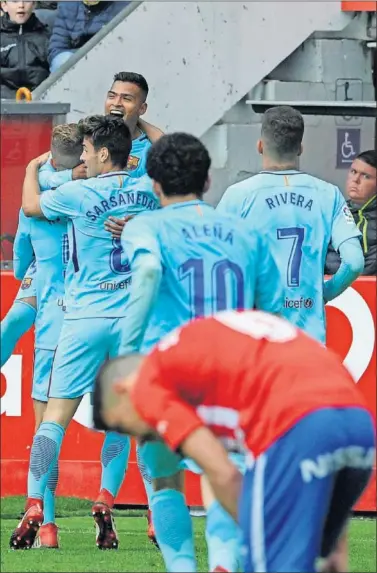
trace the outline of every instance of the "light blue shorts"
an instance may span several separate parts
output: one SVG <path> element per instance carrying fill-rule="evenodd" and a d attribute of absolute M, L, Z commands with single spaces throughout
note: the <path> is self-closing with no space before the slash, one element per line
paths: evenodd
<path fill-rule="evenodd" d="M 127 318 L 106 318 L 100 317 L 71 320 L 64 319 L 54 362 L 49 393 L 49 397 L 73 399 L 84 395 L 93 391 L 94 381 L 99 369 L 105 360 L 127 353 Z"/>
<path fill-rule="evenodd" d="M 44 402 L 48 402 L 48 391 L 51 378 L 52 370 L 54 359 L 55 351 L 36 348 L 34 354 L 34 368 L 32 390 L 32 398 L 39 401 Z"/>
<path fill-rule="evenodd" d="M 32 297 L 36 297 L 36 265 L 35 261 L 33 261 L 26 272 L 24 277 L 21 283 L 21 285 L 16 296 L 16 300 L 21 300 L 25 298 Z"/>
<path fill-rule="evenodd" d="M 187 458 L 183 458 L 174 452 L 163 442 L 157 442 L 150 441 L 138 447 L 140 458 L 146 467 L 149 475 L 152 479 L 165 478 L 170 477 L 182 470 L 187 470 L 200 475 L 204 472 L 200 468 L 193 460 Z M 230 453 L 229 457 L 234 464 L 238 468 L 241 473 L 245 473 L 246 468 L 245 455 L 238 453 Z"/>

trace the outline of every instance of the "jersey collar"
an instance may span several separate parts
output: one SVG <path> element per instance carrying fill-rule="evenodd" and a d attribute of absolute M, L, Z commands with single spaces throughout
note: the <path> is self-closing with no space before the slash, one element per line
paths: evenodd
<path fill-rule="evenodd" d="M 263 170 L 259 172 L 260 174 L 279 175 L 288 175 L 301 174 L 304 172 L 297 170 L 277 170 L 275 171 Z"/>
<path fill-rule="evenodd" d="M 120 175 L 129 177 L 130 176 L 128 172 L 126 171 L 117 171 L 115 172 L 111 172 L 103 174 L 97 176 L 98 178 L 102 178 L 114 176 L 118 176 Z"/>
<path fill-rule="evenodd" d="M 186 207 L 191 206 L 198 205 L 206 207 L 209 207 L 209 205 L 203 201 L 199 199 L 198 200 L 194 200 L 182 202 L 171 204 L 163 208 L 166 209 L 177 209 Z"/>

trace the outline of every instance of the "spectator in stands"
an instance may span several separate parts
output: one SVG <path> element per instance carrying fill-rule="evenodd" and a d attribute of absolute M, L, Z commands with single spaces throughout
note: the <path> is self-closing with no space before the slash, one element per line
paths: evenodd
<path fill-rule="evenodd" d="M 363 275 L 377 276 L 377 213 L 376 209 L 377 205 L 376 170 L 376 153 L 373 149 L 360 153 L 352 164 L 349 171 L 347 179 L 346 188 L 348 199 L 347 203 L 355 221 L 362 234 L 361 240 L 365 261 Z M 333 275 L 338 270 L 340 263 L 340 259 L 339 255 L 330 245 L 327 256 L 325 267 L 325 274 Z"/>
<path fill-rule="evenodd" d="M 38 18 L 44 25 L 48 26 L 48 29 L 52 32 L 57 11 L 57 2 L 43 1 L 39 1 L 37 8 L 35 12 Z"/>
<path fill-rule="evenodd" d="M 1 79 L 1 99 L 14 99 L 16 91 L 21 87 L 25 87 L 31 90 L 35 89 L 49 75 L 48 54 L 48 46 L 49 36 L 48 29 L 39 21 L 34 12 L 36 2 L 7 0 L 1 2 L 1 8 L 4 13 L 1 17 L 0 23 Z"/>
<path fill-rule="evenodd" d="M 55 21 L 49 48 L 49 58 L 51 73 L 60 68 L 71 56 L 76 50 L 80 48 L 130 2 L 116 1 L 83 0 L 79 1 L 59 2 Z"/>

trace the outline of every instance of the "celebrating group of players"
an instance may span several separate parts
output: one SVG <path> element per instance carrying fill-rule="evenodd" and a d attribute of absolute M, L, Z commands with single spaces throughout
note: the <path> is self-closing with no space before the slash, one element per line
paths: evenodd
<path fill-rule="evenodd" d="M 373 464 L 374 424 L 350 376 L 332 353 L 325 349 L 325 304 L 343 292 L 364 268 L 359 232 L 338 188 L 298 170 L 304 127 L 302 115 L 291 107 L 274 107 L 264 114 L 258 150 L 262 157 L 263 172 L 229 188 L 215 210 L 202 199 L 209 186 L 210 155 L 204 145 L 192 135 L 181 133 L 165 134 L 140 119 L 146 110 L 148 84 L 140 74 L 118 73 L 106 98 L 105 113 L 53 129 L 51 150 L 28 164 L 23 188 L 19 227 L 14 248 L 15 275 L 24 279 L 17 299 L 2 324 L 2 354 L 7 360 L 19 336 L 35 322 L 35 355 L 33 391 L 37 428 L 31 451 L 25 514 L 9 540 L 11 548 L 58 547 L 57 527 L 54 523 L 54 496 L 58 478 L 58 458 L 65 432 L 84 395 L 94 391 L 94 426 L 106 432 L 101 456 L 102 481 L 93 512 L 97 528 L 97 546 L 105 550 L 119 547 L 112 509 L 127 468 L 131 434 L 138 437 L 138 461 L 144 480 L 156 538 L 169 572 L 196 571 L 191 519 L 184 498 L 183 472 L 185 468 L 201 474 L 203 502 L 207 510 L 206 534 L 210 571 L 314 571 L 316 559 L 324 556 L 323 571 L 345 571 L 344 529 L 350 510 L 366 486 Z M 338 272 L 327 282 L 322 274 L 329 242 L 343 259 Z"/>

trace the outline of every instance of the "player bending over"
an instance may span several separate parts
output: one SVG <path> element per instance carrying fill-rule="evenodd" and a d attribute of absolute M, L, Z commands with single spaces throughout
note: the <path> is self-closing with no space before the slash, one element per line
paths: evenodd
<path fill-rule="evenodd" d="M 125 226 L 121 239 L 124 252 L 129 257 L 132 271 L 132 290 L 126 306 L 128 347 L 134 351 L 148 352 L 165 334 L 197 317 L 225 309 L 256 308 L 279 312 L 281 308 L 281 295 L 277 286 L 278 271 L 262 237 L 250 232 L 242 222 L 217 212 L 202 199 L 209 186 L 210 157 L 207 150 L 197 137 L 182 133 L 175 133 L 163 137 L 151 147 L 147 161 L 147 169 L 162 208 L 158 211 L 141 213 Z M 163 444 L 150 443 L 138 449 L 138 454 L 153 479 L 155 492 L 151 500 L 156 536 L 169 571 L 195 571 L 195 560 L 191 522 L 183 492 L 183 471 L 176 459 Z M 206 535 L 209 552 L 210 570 L 236 570 L 239 557 L 239 532 L 234 521 L 211 496 L 208 500 Z M 242 468 L 244 457 L 235 443 L 231 453 Z M 188 468 L 197 471 L 190 462 Z"/>
<path fill-rule="evenodd" d="M 158 209 L 158 201 L 153 192 L 149 178 L 131 179 L 125 169 L 131 146 L 130 132 L 122 119 L 105 116 L 91 116 L 78 123 L 83 142 L 82 159 L 86 167 L 88 179 L 84 181 L 75 181 L 40 195 L 37 174 L 38 163 L 45 161 L 44 156 L 30 164 L 23 192 L 23 210 L 27 216 L 55 221 L 64 217 L 68 218 L 68 228 L 70 257 L 67 268 L 65 288 L 66 296 L 66 312 L 53 365 L 46 411 L 33 442 L 28 480 L 28 498 L 25 516 L 13 534 L 10 543 L 13 549 L 31 548 L 43 517 L 43 492 L 57 462 L 64 434 L 84 395 L 91 392 L 96 372 L 104 360 L 127 352 L 127 320 L 125 311 L 131 280 L 130 265 L 123 256 L 120 241 L 114 241 L 104 227 L 104 222 L 109 215 L 120 217 L 146 209 Z M 114 470 L 116 465 L 126 468 L 129 451 L 129 438 L 123 438 L 121 451 L 103 468 L 102 484 L 115 497 L 124 477 Z M 96 517 L 98 527 L 97 544 L 100 548 L 116 548 L 118 544 L 115 527 L 108 528 L 108 520 L 112 521 L 110 509 L 102 502 Z"/>
<path fill-rule="evenodd" d="M 326 337 L 324 304 L 338 296 L 359 276 L 364 266 L 364 259 L 359 239 L 360 233 L 338 187 L 308 174 L 299 171 L 299 158 L 302 152 L 302 142 L 304 131 L 304 123 L 301 113 L 288 106 L 270 108 L 263 116 L 261 138 L 257 143 L 258 152 L 262 155 L 263 169 L 260 173 L 228 188 L 222 198 L 217 208 L 220 212 L 232 214 L 246 220 L 250 227 L 263 234 L 267 232 L 271 240 L 272 253 L 280 268 L 283 288 L 282 313 L 285 318 L 324 344 Z M 342 263 L 336 274 L 324 284 L 324 267 L 329 242 L 341 256 Z"/>
<path fill-rule="evenodd" d="M 239 522 L 242 529 L 244 550 L 244 572 L 315 572 L 317 558 L 323 557 L 322 572 L 344 572 L 348 570 L 344 539 L 351 510 L 366 487 L 371 474 L 375 456 L 375 425 L 362 396 L 350 375 L 337 356 L 284 320 L 261 312 L 227 312 L 196 321 L 170 334 L 146 357 L 135 355 L 110 361 L 99 372 L 94 391 L 94 423 L 97 429 L 117 429 L 138 437 L 142 441 L 163 439 L 171 449 L 171 456 L 190 456 L 202 467 L 223 507 Z M 244 478 L 231 462 L 221 441 L 227 442 L 230 436 L 248 449 L 247 471 Z"/>

